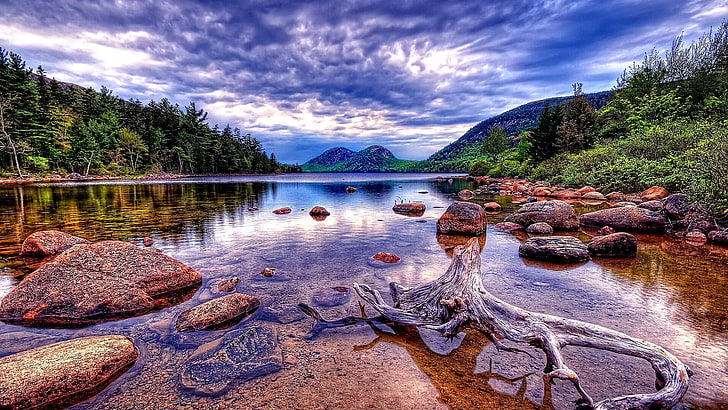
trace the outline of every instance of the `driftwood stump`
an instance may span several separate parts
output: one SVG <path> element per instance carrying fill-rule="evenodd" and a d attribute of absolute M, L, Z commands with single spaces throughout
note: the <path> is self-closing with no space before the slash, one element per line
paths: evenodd
<path fill-rule="evenodd" d="M 300 305 L 302 310 L 318 321 L 313 329 L 317 332 L 325 328 L 343 326 L 372 321 L 387 321 L 424 327 L 438 331 L 445 337 L 454 337 L 461 330 L 468 328 L 483 332 L 500 350 L 519 351 L 503 344 L 502 339 L 530 344 L 544 351 L 546 358 L 545 378 L 550 382 L 556 379 L 568 380 L 573 383 L 585 404 L 597 409 L 641 409 L 670 408 L 678 403 L 686 392 L 691 371 L 687 366 L 662 347 L 598 325 L 540 313 L 531 312 L 509 304 L 497 298 L 486 290 L 482 282 L 480 248 L 476 239 L 471 239 L 467 244 L 456 248 L 451 265 L 438 280 L 412 288 L 406 288 L 394 283 L 390 284 L 393 307 L 385 302 L 380 292 L 366 285 L 354 284 L 354 289 L 364 301 L 382 315 L 372 319 L 349 317 L 334 321 L 327 321 L 306 305 Z M 560 351 L 567 345 L 590 347 L 641 358 L 650 362 L 656 374 L 656 392 L 630 395 L 612 398 L 595 403 L 582 387 L 577 374 L 567 366 Z"/>

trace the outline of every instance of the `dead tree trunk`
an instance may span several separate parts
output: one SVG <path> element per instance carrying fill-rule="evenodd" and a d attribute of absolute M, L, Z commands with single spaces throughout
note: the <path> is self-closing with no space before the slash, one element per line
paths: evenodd
<path fill-rule="evenodd" d="M 444 337 L 454 337 L 461 329 L 470 328 L 482 332 L 501 350 L 517 351 L 502 344 L 502 339 L 530 344 L 543 350 L 546 355 L 546 376 L 548 380 L 559 379 L 571 381 L 585 403 L 596 409 L 650 409 L 658 407 L 670 408 L 679 402 L 687 390 L 689 377 L 692 373 L 688 367 L 664 349 L 656 345 L 601 326 L 555 316 L 531 312 L 509 304 L 495 297 L 486 290 L 482 282 L 480 250 L 476 239 L 472 239 L 464 246 L 456 248 L 451 265 L 442 277 L 432 282 L 412 288 L 405 288 L 395 283 L 390 284 L 394 307 L 387 304 L 379 292 L 366 285 L 353 284 L 357 293 L 386 319 L 396 322 L 429 328 L 441 332 Z M 581 386 L 577 374 L 567 366 L 560 351 L 568 345 L 596 348 L 641 358 L 650 362 L 656 374 L 657 392 L 630 395 L 608 399 L 595 403 Z M 357 320 L 341 320 L 342 325 L 360 322 Z"/>

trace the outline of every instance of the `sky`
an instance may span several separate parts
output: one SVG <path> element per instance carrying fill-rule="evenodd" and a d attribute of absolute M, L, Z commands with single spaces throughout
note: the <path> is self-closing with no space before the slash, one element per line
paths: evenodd
<path fill-rule="evenodd" d="M 476 123 L 530 101 L 572 93 L 571 83 L 582 82 L 585 93 L 611 89 L 625 68 L 651 50 L 665 51 L 680 32 L 688 41 L 717 26 L 728 16 L 727 0 L 601 0 L 597 1 L 441 0 L 190 1 L 60 0 L 52 1 L 0 0 L 0 47 L 20 54 L 31 68 L 41 65 L 49 76 L 86 87 L 107 87 L 122 99 L 159 100 L 165 97 L 183 107 L 193 101 L 208 112 L 209 124 L 232 125 L 255 137 L 283 163 L 302 163 L 337 145 L 358 151 L 372 144 L 384 145 L 401 159 L 423 159 L 457 139 Z"/>

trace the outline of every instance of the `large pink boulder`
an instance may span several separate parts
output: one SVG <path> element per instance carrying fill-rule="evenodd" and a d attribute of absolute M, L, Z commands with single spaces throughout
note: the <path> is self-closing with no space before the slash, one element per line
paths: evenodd
<path fill-rule="evenodd" d="M 474 203 L 457 201 L 450 205 L 437 222 L 437 232 L 441 234 L 457 234 L 475 236 L 479 235 L 485 232 L 487 228 L 487 215 L 483 207 Z"/>
<path fill-rule="evenodd" d="M 138 353 L 130 339 L 124 336 L 112 335 L 85 337 L 51 344 L 0 358 L 0 409 L 64 408 L 87 399 L 105 387 L 131 367 L 137 359 Z"/>
<path fill-rule="evenodd" d="M 512 222 L 524 226 L 529 226 L 538 222 L 546 222 L 556 231 L 571 231 L 578 230 L 579 222 L 577 217 L 572 207 L 565 202 L 558 200 L 552 200 L 548 201 L 542 201 L 529 203 L 524 205 L 515 213 L 506 218 L 504 222 Z"/>
<path fill-rule="evenodd" d="M 98 243 L 76 245 L 25 277 L 0 303 L 0 321 L 29 325 L 82 325 L 115 318 L 133 316 L 180 301 L 181 296 L 195 290 L 202 283 L 200 274 L 182 263 L 153 249 L 139 247 L 127 242 L 103 241 Z"/>

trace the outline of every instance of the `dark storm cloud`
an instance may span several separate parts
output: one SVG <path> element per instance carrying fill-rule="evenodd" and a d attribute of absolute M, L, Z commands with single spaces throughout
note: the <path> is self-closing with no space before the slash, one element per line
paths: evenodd
<path fill-rule="evenodd" d="M 191 100 L 208 109 L 213 122 L 230 123 L 251 132 L 282 160 L 303 162 L 326 148 L 344 144 L 355 150 L 377 142 L 391 147 L 395 153 L 422 158 L 453 140 L 477 122 L 530 100 L 569 93 L 573 82 L 584 81 L 587 92 L 610 88 L 623 68 L 653 47 L 663 50 L 680 30 L 695 35 L 718 23 L 726 11 L 720 1 L 703 0 L 683 2 L 668 0 L 640 1 L 345 1 L 86 1 L 64 0 L 41 2 L 0 0 L 0 17 L 7 24 L 0 28 L 0 46 L 20 53 L 33 66 L 41 63 L 49 74 L 97 88 L 105 84 L 123 98 L 158 99 L 166 96 L 183 106 Z"/>

